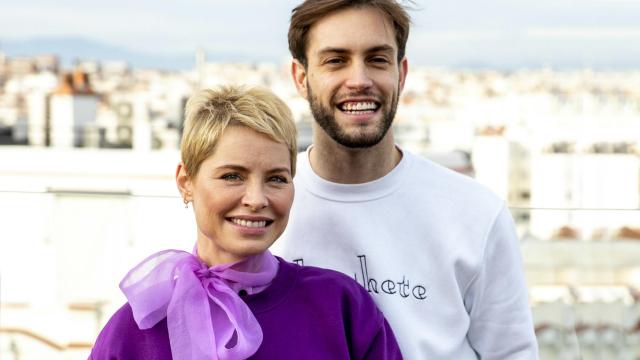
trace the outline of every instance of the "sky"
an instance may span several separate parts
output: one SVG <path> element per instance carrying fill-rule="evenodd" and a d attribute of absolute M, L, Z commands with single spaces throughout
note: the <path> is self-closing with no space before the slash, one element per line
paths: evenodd
<path fill-rule="evenodd" d="M 485 66 L 490 67 L 539 66 L 565 67 L 640 68 L 640 0 L 436 0 L 417 0 L 411 13 L 414 22 L 407 50 L 409 63 L 438 66 Z M 192 54 L 196 48 L 203 48 L 208 55 L 231 54 L 253 60 L 278 61 L 288 59 L 286 36 L 290 12 L 298 0 L 135 0 L 94 1 L 90 0 L 3 0 L 0 9 L 0 51 L 2 42 L 39 38 L 79 37 L 135 51 L 161 55 Z"/>

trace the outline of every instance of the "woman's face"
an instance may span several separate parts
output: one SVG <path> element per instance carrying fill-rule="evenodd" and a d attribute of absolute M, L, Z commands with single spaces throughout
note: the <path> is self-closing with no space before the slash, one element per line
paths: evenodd
<path fill-rule="evenodd" d="M 289 152 L 287 146 L 272 139 L 245 126 L 236 125 L 228 127 L 220 138 L 213 154 L 203 161 L 195 178 L 189 178 L 180 164 L 177 173 L 177 183 L 185 198 L 192 201 L 198 230 L 197 248 L 199 256 L 208 266 L 238 261 L 266 250 L 282 233 L 286 226 L 294 195 Z"/>

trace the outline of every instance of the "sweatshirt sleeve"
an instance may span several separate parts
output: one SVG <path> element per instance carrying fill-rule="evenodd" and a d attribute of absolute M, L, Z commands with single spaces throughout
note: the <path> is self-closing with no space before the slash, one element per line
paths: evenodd
<path fill-rule="evenodd" d="M 380 359 L 393 360 L 398 360 L 402 359 L 402 356 L 394 334 L 385 318 L 383 318 L 378 331 L 373 338 L 371 343 L 364 357 L 367 360 L 376 360 Z"/>
<path fill-rule="evenodd" d="M 486 238 L 483 260 L 478 272 L 470 284 L 465 294 L 465 305 L 470 315 L 470 327 L 467 335 L 470 343 L 481 359 L 485 360 L 498 359 L 504 360 L 527 359 L 538 359 L 538 350 L 525 281 L 520 246 L 513 220 L 507 208 L 504 204 Z"/>
<path fill-rule="evenodd" d="M 348 287 L 350 289 L 346 293 L 346 301 L 349 303 L 348 310 L 343 316 L 345 327 L 347 330 L 350 358 L 352 359 L 381 360 L 393 360 L 402 359 L 401 351 L 391 328 L 383 314 L 378 308 L 370 294 L 352 279 L 347 279 L 350 283 Z"/>

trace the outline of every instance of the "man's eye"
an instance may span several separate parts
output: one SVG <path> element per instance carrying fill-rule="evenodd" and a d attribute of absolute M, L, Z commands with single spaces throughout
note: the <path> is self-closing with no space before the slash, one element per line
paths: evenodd
<path fill-rule="evenodd" d="M 387 64 L 390 62 L 384 57 L 375 57 L 371 59 L 372 62 L 380 64 Z"/>
<path fill-rule="evenodd" d="M 221 176 L 222 181 L 223 180 L 230 181 L 237 181 L 241 180 L 241 178 L 238 174 L 232 173 L 228 173 L 230 174 L 225 174 Z"/>
<path fill-rule="evenodd" d="M 335 65 L 344 63 L 343 59 L 339 58 L 332 58 L 328 59 L 324 62 L 327 64 Z"/>

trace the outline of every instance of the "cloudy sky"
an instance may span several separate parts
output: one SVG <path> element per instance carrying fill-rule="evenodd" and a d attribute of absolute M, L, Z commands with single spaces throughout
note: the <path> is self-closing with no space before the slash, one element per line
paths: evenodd
<path fill-rule="evenodd" d="M 549 65 L 556 67 L 571 67 L 592 66 L 602 68 L 640 68 L 640 0 L 634 0 L 431 0 L 418 0 L 412 13 L 414 24 L 408 48 L 409 61 L 415 64 L 446 66 L 485 66 L 504 67 Z M 0 41 L 6 42 L 37 37 L 80 37 L 136 51 L 158 54 L 192 53 L 199 46 L 212 56 L 218 53 L 233 54 L 253 60 L 282 61 L 288 57 L 286 35 L 290 11 L 298 0 L 113 0 L 109 1 L 75 0 L 4 0 L 0 9 Z"/>

